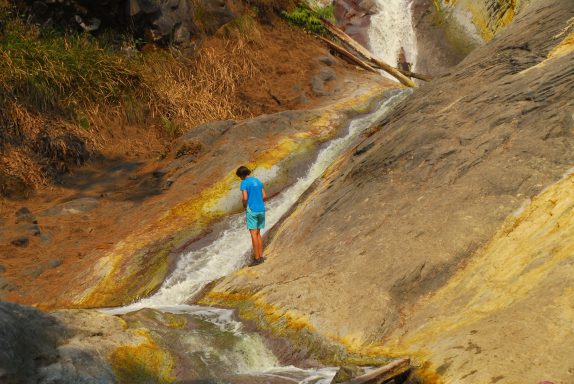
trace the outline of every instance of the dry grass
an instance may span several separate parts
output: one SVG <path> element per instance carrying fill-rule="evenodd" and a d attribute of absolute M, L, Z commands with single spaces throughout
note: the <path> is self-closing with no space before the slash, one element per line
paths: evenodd
<path fill-rule="evenodd" d="M 162 50 L 141 53 L 131 50 L 131 54 L 109 48 L 102 42 L 90 36 L 40 32 L 37 27 L 28 25 L 16 17 L 7 17 L 3 34 L 0 38 L 0 167 L 0 178 L 16 180 L 31 187 L 43 185 L 74 164 L 81 164 L 86 158 L 84 151 L 92 152 L 101 150 L 111 145 L 139 147 L 123 151 L 137 153 L 150 151 L 154 144 L 173 138 L 199 124 L 213 120 L 245 118 L 251 116 L 249 106 L 241 101 L 239 89 L 242 83 L 261 75 L 261 66 L 258 62 L 258 41 L 262 37 L 252 16 L 244 15 L 228 26 L 215 45 L 202 47 L 193 58 L 184 57 L 176 51 Z"/>
<path fill-rule="evenodd" d="M 225 40 L 223 48 L 203 48 L 194 60 L 176 56 L 173 52 L 159 52 L 144 56 L 143 80 L 151 92 L 150 107 L 153 117 L 160 117 L 163 129 L 172 133 L 179 133 L 199 124 L 213 120 L 245 118 L 251 116 L 248 106 L 238 102 L 238 94 L 241 83 L 250 79 L 260 76 L 262 68 L 258 66 L 257 50 L 253 48 L 253 40 L 239 36 L 235 39 Z"/>
<path fill-rule="evenodd" d="M 75 119 L 80 111 L 89 104 L 96 103 L 112 105 L 118 103 L 124 93 L 139 86 L 139 78 L 130 61 L 101 47 L 98 41 L 87 35 L 69 35 L 41 33 L 37 27 L 25 24 L 19 17 L 6 20 L 5 31 L 0 41 L 0 89 L 2 93 L 2 99 L 15 100 L 33 110 L 46 113 L 58 114 L 64 117 Z"/>

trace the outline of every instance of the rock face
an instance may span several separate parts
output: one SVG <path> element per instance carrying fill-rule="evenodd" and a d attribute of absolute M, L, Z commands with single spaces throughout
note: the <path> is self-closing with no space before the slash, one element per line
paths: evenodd
<path fill-rule="evenodd" d="M 8 303 L 0 303 L 0 382 L 5 383 L 37 383 L 39 379 L 39 370 L 58 360 L 57 345 L 64 337 L 64 328 L 52 317 L 30 308 Z"/>
<path fill-rule="evenodd" d="M 558 213 L 550 210 L 524 216 L 495 235 L 507 217 L 557 181 L 574 165 L 574 55 L 571 44 L 574 10 L 570 0 L 530 1 L 513 23 L 442 77 L 420 88 L 388 117 L 382 126 L 328 172 L 326 177 L 282 225 L 276 230 L 266 250 L 267 262 L 245 273 L 239 273 L 218 283 L 202 302 L 244 306 L 246 302 L 266 313 L 275 312 L 276 327 L 286 315 L 300 319 L 298 324 L 352 350 L 368 351 L 371 345 L 393 345 L 397 348 L 370 348 L 371 353 L 412 354 L 431 361 L 431 368 L 451 383 L 572 381 L 571 350 L 574 340 L 570 325 L 572 310 L 571 278 L 563 277 L 574 259 L 558 250 L 572 246 L 563 223 L 550 223 L 561 235 L 546 244 L 540 258 L 532 259 L 533 248 L 520 248 L 520 236 L 513 248 L 504 250 L 502 264 L 490 274 L 476 267 L 455 280 L 454 274 L 486 252 L 484 269 L 496 261 L 497 249 L 481 249 L 494 237 L 513 236 L 513 230 L 520 222 Z M 416 327 L 432 319 L 438 323 L 443 313 L 458 314 L 442 325 L 431 328 L 436 332 L 418 333 Z M 544 289 L 530 290 L 512 284 L 531 279 L 534 268 Z M 560 315 L 553 309 L 548 320 L 541 314 L 526 315 L 551 303 L 571 315 Z M 434 306 L 424 306 L 426 295 L 452 287 Z M 536 201 L 560 204 L 568 187 L 563 186 L 554 198 L 543 194 Z M 402 328 L 412 317 L 416 318 L 405 343 L 401 343 Z M 456 296 L 453 281 L 459 291 L 466 285 L 475 289 Z M 558 268 L 552 253 L 564 255 Z M 527 337 L 521 329 L 535 329 Z M 470 336 L 480 332 L 480 343 Z M 522 270 L 515 265 L 531 265 Z"/>
<path fill-rule="evenodd" d="M 161 284 L 168 273 L 170 254 L 176 254 L 209 230 L 209 226 L 224 216 L 240 210 L 240 202 L 236 195 L 239 181 L 235 175 L 235 170 L 241 164 L 247 164 L 264 172 L 275 166 L 277 170 L 264 180 L 271 196 L 293 180 L 297 171 L 315 152 L 320 144 L 333 137 L 348 124 L 350 118 L 371 108 L 385 96 L 385 90 L 379 85 L 372 84 L 369 89 L 355 89 L 350 96 L 332 105 L 312 110 L 287 111 L 269 115 L 264 115 L 235 124 L 228 121 L 207 124 L 198 128 L 197 132 L 182 137 L 173 155 L 177 159 L 169 166 L 155 172 L 156 177 L 164 177 L 172 183 L 178 183 L 177 193 L 186 198 L 176 204 L 163 209 L 157 217 L 137 226 L 132 233 L 100 257 L 93 267 L 80 272 L 71 284 L 74 288 L 59 297 L 59 306 L 90 307 L 123 305 L 154 292 Z M 199 153 L 193 152 L 177 157 L 184 146 L 200 148 Z"/>
<path fill-rule="evenodd" d="M 156 344 L 149 330 L 142 327 L 129 327 L 125 321 L 118 317 L 94 311 L 62 310 L 47 314 L 32 308 L 10 303 L 0 303 L 0 382 L 8 384 L 99 383 L 122 383 L 145 382 L 162 383 L 175 381 L 172 373 L 173 359 L 169 351 L 161 348 Z"/>
<path fill-rule="evenodd" d="M 100 1 L 54 1 L 28 0 L 28 8 L 33 20 L 44 26 L 50 26 L 55 25 L 73 27 L 89 32 L 93 32 L 105 27 L 110 27 L 133 30 L 138 37 L 144 38 L 149 42 L 164 44 L 171 43 L 182 45 L 189 45 L 192 38 L 197 37 L 202 33 L 212 34 L 222 25 L 232 20 L 234 16 L 225 0 L 203 0 L 195 2 L 188 0 L 122 0 Z"/>

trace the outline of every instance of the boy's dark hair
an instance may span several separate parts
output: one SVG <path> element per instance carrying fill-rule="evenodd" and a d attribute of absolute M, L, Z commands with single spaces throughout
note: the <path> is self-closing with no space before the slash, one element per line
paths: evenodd
<path fill-rule="evenodd" d="M 251 172 L 248 167 L 242 166 L 236 170 L 236 175 L 241 178 L 247 177 L 247 176 L 251 174 Z"/>

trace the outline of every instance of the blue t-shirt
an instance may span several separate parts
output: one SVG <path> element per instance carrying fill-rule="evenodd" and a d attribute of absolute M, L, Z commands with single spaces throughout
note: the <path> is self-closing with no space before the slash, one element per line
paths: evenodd
<path fill-rule="evenodd" d="M 265 208 L 262 191 L 264 187 L 261 181 L 254 177 L 248 177 L 241 181 L 240 188 L 241 191 L 247 191 L 248 198 L 247 203 L 248 208 L 253 212 L 264 212 Z"/>

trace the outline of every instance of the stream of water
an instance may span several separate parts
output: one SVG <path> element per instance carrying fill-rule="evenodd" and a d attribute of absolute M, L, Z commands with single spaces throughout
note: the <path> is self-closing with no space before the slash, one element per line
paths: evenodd
<path fill-rule="evenodd" d="M 371 16 L 370 25 L 368 32 L 369 46 L 371 52 L 377 57 L 392 66 L 396 65 L 401 47 L 404 49 L 407 61 L 412 64 L 411 70 L 414 70 L 417 57 L 417 42 L 415 32 L 412 24 L 411 1 L 407 0 L 375 0 L 377 13 Z M 381 72 L 387 77 L 393 78 L 383 72 Z"/>
<path fill-rule="evenodd" d="M 225 347 L 226 343 L 217 342 L 221 347 L 215 353 L 210 346 L 202 345 L 203 351 L 195 351 L 201 363 L 212 361 L 213 371 L 207 368 L 210 377 L 222 377 L 217 370 L 229 371 L 234 374 L 249 374 L 252 380 L 256 377 L 264 377 L 270 383 L 294 382 L 299 383 L 328 383 L 336 372 L 336 368 L 329 368 L 305 370 L 294 367 L 282 367 L 273 354 L 266 346 L 259 335 L 245 332 L 241 323 L 233 320 L 232 311 L 228 310 L 192 305 L 188 305 L 207 284 L 219 278 L 227 275 L 245 266 L 250 257 L 251 241 L 245 227 L 243 214 L 235 214 L 226 219 L 225 228 L 215 240 L 202 248 L 185 253 L 181 255 L 173 272 L 166 280 L 156 294 L 128 306 L 104 310 L 112 314 L 125 314 L 146 308 L 167 312 L 183 314 L 216 326 L 224 334 L 228 344 L 233 347 Z M 373 112 L 355 119 L 351 122 L 345 135 L 332 140 L 322 148 L 304 176 L 267 203 L 267 230 L 273 227 L 289 210 L 316 179 L 320 177 L 336 158 L 352 144 L 363 131 L 379 123 L 388 111 L 408 93 L 402 92 L 391 97 Z M 239 200 L 239 191 L 231 191 L 236 194 Z M 190 343 L 188 348 L 193 349 L 194 344 Z M 208 331 L 200 330 L 200 334 Z M 226 366 L 222 361 L 230 363 Z"/>
<path fill-rule="evenodd" d="M 243 213 L 228 216 L 223 223 L 224 230 L 210 243 L 198 249 L 186 252 L 180 256 L 174 270 L 155 294 L 129 306 L 105 310 L 113 314 L 128 314 L 145 308 L 149 308 L 166 313 L 174 313 L 186 316 L 193 325 L 178 337 L 193 372 L 192 377 L 202 383 L 273 383 L 328 384 L 337 371 L 336 367 L 316 369 L 302 369 L 291 366 L 282 366 L 272 352 L 268 348 L 260 335 L 246 331 L 241 323 L 233 319 L 233 311 L 224 309 L 190 305 L 206 285 L 243 267 L 250 261 L 251 241 L 245 227 Z M 403 92 L 389 98 L 373 112 L 354 119 L 343 136 L 332 140 L 322 148 L 304 176 L 267 203 L 267 230 L 273 227 L 298 201 L 303 194 L 347 148 L 355 142 L 363 131 L 379 123 L 390 109 L 409 92 Z M 404 48 L 408 62 L 416 62 L 416 40 L 411 21 L 410 4 L 407 0 L 376 0 L 378 13 L 372 16 L 371 25 L 368 32 L 371 51 L 376 55 L 392 65 L 396 63 L 400 49 Z M 239 191 L 233 190 L 227 200 L 239 198 Z M 267 175 L 256 171 L 255 176 L 265 179 Z"/>

